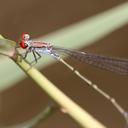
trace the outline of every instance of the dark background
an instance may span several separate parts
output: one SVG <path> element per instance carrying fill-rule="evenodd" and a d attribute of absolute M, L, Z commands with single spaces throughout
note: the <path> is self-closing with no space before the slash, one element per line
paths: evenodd
<path fill-rule="evenodd" d="M 53 31 L 59 29 L 76 22 L 89 17 L 113 7 L 122 3 L 127 0 L 113 0 L 109 1 L 105 0 L 56 0 L 53 1 L 49 0 L 24 0 L 20 1 L 16 0 L 9 1 L 5 0 L 4 1 L 0 0 L 0 33 L 6 37 L 18 41 L 19 38 L 22 32 L 27 32 L 31 34 L 33 38 L 36 38 Z M 71 72 L 60 63 L 56 63 L 42 70 L 42 72 L 50 80 L 61 89 L 69 96 L 105 125 L 109 128 L 122 128 L 125 126 L 125 122 L 119 112 L 105 99 L 91 88 L 87 86 L 78 78 Z M 40 88 L 35 85 L 31 79 L 27 78 L 22 81 L 11 88 L 1 93 L 2 101 L 2 115 L 0 118 L 0 124 L 5 126 L 9 126 L 17 124 L 27 120 L 36 115 L 52 101 L 49 98 Z M 76 61 L 67 59 L 67 61 L 74 66 L 86 76 L 95 83 L 101 88 L 117 99 L 117 100 L 127 111 L 128 107 L 127 97 L 128 81 L 127 76 L 121 76 L 117 74 L 95 68 L 85 64 L 82 64 Z M 98 41 L 92 45 L 82 49 L 83 50 L 87 50 L 91 52 L 114 56 L 123 57 L 127 58 L 128 54 L 128 26 L 124 26 L 103 39 Z M 48 128 L 52 127 L 71 128 L 80 128 L 69 116 L 65 115 L 58 111 L 47 120 L 36 125 L 35 128 Z"/>

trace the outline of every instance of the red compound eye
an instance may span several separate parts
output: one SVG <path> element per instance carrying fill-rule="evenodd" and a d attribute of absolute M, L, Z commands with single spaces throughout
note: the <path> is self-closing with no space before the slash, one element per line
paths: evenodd
<path fill-rule="evenodd" d="M 21 48 L 25 49 L 26 48 L 29 46 L 23 41 L 21 41 L 20 44 Z"/>
<path fill-rule="evenodd" d="M 22 33 L 21 37 L 22 41 L 23 39 L 24 41 L 25 33 Z"/>
<path fill-rule="evenodd" d="M 22 40 L 29 40 L 30 37 L 29 34 L 25 33 L 23 33 L 21 37 Z"/>

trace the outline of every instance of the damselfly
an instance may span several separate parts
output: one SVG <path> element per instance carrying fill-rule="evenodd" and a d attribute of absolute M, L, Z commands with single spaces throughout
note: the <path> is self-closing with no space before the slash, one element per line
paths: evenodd
<path fill-rule="evenodd" d="M 26 58 L 28 53 L 31 52 L 33 53 L 36 63 L 41 57 L 40 53 L 41 54 L 48 54 L 56 58 L 57 59 L 59 59 L 62 54 L 65 54 L 73 58 L 86 63 L 93 65 L 102 69 L 108 70 L 111 71 L 124 75 L 128 75 L 128 59 L 124 59 L 120 58 L 112 57 L 101 55 L 96 54 L 87 52 L 82 52 L 69 49 L 58 47 L 54 46 L 50 43 L 45 42 L 41 41 L 36 41 L 30 40 L 30 36 L 27 34 L 23 34 L 21 39 L 20 46 L 21 48 L 26 49 L 26 52 L 24 58 Z"/>

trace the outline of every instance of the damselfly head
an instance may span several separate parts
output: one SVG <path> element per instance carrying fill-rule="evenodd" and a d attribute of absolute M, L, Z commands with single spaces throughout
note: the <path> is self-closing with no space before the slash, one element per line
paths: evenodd
<path fill-rule="evenodd" d="M 28 45 L 29 44 L 25 43 L 26 42 L 22 40 L 19 44 L 20 44 L 20 47 L 24 49 L 28 47 Z"/>
<path fill-rule="evenodd" d="M 27 41 L 29 40 L 30 36 L 29 34 L 25 33 L 23 33 L 22 36 L 22 40 Z"/>
<path fill-rule="evenodd" d="M 19 44 L 20 44 L 20 47 L 24 49 L 28 47 L 28 43 L 27 42 L 29 41 L 30 35 L 26 33 L 23 33 L 21 37 L 21 40 Z"/>

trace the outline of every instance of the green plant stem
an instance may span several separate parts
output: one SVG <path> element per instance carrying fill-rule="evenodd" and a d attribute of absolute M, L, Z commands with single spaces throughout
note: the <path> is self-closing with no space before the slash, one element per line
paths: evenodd
<path fill-rule="evenodd" d="M 28 122 L 26 122 L 26 126 L 24 127 L 29 128 L 33 128 L 40 122 L 45 120 L 55 112 L 56 112 L 57 108 L 53 105 L 50 105 L 48 106 L 41 112 L 35 117 Z"/>
<path fill-rule="evenodd" d="M 1 128 L 35 128 L 37 124 L 45 120 L 55 113 L 56 112 L 58 108 L 55 106 L 53 105 L 55 104 L 51 104 L 49 105 L 44 109 L 37 115 L 31 119 L 22 123 L 17 124 L 12 126 L 7 127 L 6 125 L 6 127 L 4 126 L 0 127 Z"/>
<path fill-rule="evenodd" d="M 30 78 L 33 79 L 33 80 L 37 85 L 41 87 L 41 89 L 49 95 L 64 111 L 65 109 L 65 112 L 75 120 L 81 127 L 86 128 L 105 128 L 105 126 L 103 125 L 93 117 L 90 115 L 78 105 L 74 102 L 68 97 L 60 90 L 53 84 L 44 76 L 37 70 L 33 67 L 29 67 L 31 66 L 25 61 L 24 60 L 20 61 L 18 60 L 20 59 L 13 59 L 16 63 L 17 65 L 21 67 Z"/>

